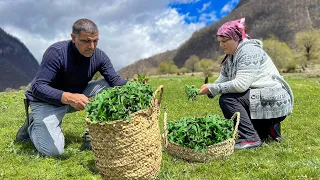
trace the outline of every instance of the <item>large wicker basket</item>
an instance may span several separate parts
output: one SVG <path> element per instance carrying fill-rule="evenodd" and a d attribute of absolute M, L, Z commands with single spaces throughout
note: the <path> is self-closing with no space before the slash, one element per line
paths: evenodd
<path fill-rule="evenodd" d="M 163 87 L 162 85 L 154 92 L 150 107 L 147 109 L 141 110 L 130 115 L 131 120 L 118 120 L 110 122 L 96 123 L 92 123 L 89 119 L 85 119 L 89 128 L 89 132 L 96 165 L 102 178 L 110 180 L 113 179 L 155 179 L 160 168 L 162 154 L 161 139 L 158 121 L 160 112 L 160 108 L 163 91 Z"/>
<path fill-rule="evenodd" d="M 197 152 L 193 149 L 188 148 L 169 141 L 167 137 L 168 132 L 167 127 L 167 115 L 165 112 L 164 117 L 164 124 L 163 143 L 167 153 L 191 162 L 207 162 L 209 161 L 222 159 L 226 157 L 231 155 L 233 153 L 234 149 L 235 140 L 238 132 L 238 128 L 240 116 L 240 112 L 236 112 L 231 118 L 231 120 L 236 120 L 236 122 L 232 138 L 228 139 L 225 141 L 207 147 L 205 153 Z"/>

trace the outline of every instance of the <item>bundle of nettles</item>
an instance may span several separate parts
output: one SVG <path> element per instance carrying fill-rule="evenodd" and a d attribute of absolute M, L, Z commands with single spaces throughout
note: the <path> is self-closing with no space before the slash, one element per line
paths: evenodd
<path fill-rule="evenodd" d="M 233 137 L 232 136 L 234 128 L 232 120 L 228 120 L 216 114 L 207 114 L 206 116 L 200 117 L 185 117 L 175 121 L 168 122 L 168 139 L 169 141 L 180 145 L 189 148 L 193 149 L 196 151 L 200 151 L 204 153 L 207 146 L 213 145 L 226 140 Z"/>
<path fill-rule="evenodd" d="M 200 89 L 196 88 L 195 85 L 185 85 L 185 92 L 187 96 L 188 100 L 195 101 L 196 101 L 196 97 L 198 94 Z"/>
<path fill-rule="evenodd" d="M 103 122 L 107 122 L 117 120 L 130 120 L 130 114 L 131 114 L 140 110 L 148 108 L 152 99 L 153 91 L 151 85 L 146 84 L 147 78 L 144 76 L 139 76 L 136 80 L 132 82 L 128 82 L 122 86 L 118 86 L 111 88 L 109 88 L 96 95 L 86 106 L 87 117 L 94 123 Z"/>

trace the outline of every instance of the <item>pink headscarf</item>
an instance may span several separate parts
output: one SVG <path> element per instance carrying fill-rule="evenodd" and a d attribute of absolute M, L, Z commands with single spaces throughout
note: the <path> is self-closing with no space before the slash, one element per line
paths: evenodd
<path fill-rule="evenodd" d="M 227 22 L 225 23 L 219 28 L 217 33 L 216 36 L 222 36 L 230 38 L 237 42 L 238 42 L 246 38 L 251 38 L 246 34 L 245 19 L 246 18 L 242 18 L 237 20 Z M 220 65 L 221 66 L 224 64 L 228 56 L 227 54 L 226 54 Z"/>
<path fill-rule="evenodd" d="M 251 38 L 246 34 L 245 29 L 245 18 L 243 18 L 236 20 L 227 22 L 222 25 L 219 29 L 216 35 L 219 36 L 229 37 L 237 42 L 238 42 L 245 38 Z"/>

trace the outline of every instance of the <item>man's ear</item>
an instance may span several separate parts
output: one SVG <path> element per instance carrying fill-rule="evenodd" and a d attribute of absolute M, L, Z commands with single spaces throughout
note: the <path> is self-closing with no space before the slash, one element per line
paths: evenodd
<path fill-rule="evenodd" d="M 72 42 L 75 43 L 75 41 L 76 35 L 72 34 L 71 33 Z"/>

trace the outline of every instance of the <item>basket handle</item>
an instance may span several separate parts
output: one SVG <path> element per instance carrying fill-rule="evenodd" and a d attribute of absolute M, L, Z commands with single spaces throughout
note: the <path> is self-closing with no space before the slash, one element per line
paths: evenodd
<path fill-rule="evenodd" d="M 163 132 L 162 136 L 164 147 L 167 148 L 168 142 L 167 136 L 168 132 L 167 127 L 167 114 L 168 113 L 164 112 L 164 117 Z"/>
<path fill-rule="evenodd" d="M 236 124 L 234 128 L 234 132 L 232 137 L 234 140 L 238 132 L 238 128 L 240 120 L 240 112 L 235 112 L 231 118 L 231 120 L 235 120 L 236 118 Z"/>
<path fill-rule="evenodd" d="M 163 95 L 163 85 L 160 85 L 156 90 L 153 95 L 152 100 L 152 105 L 155 105 L 157 98 L 158 93 L 160 93 L 159 96 L 159 98 L 157 102 L 158 102 L 158 106 L 159 104 L 160 106 Z"/>

